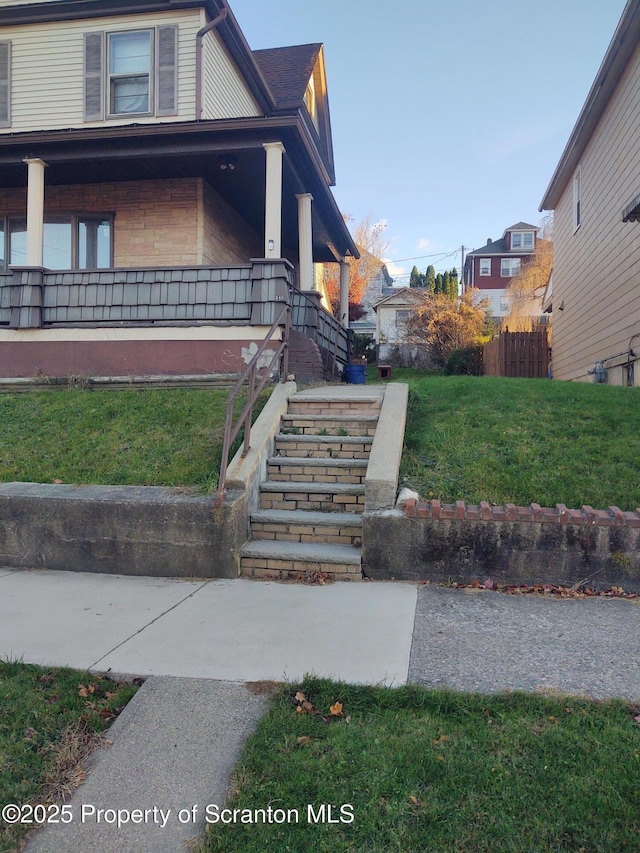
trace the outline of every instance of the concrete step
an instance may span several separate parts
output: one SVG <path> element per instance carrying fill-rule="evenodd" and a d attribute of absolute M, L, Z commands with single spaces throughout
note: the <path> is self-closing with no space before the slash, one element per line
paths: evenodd
<path fill-rule="evenodd" d="M 342 545 L 254 540 L 245 544 L 241 550 L 241 574 L 245 576 L 269 579 L 298 579 L 319 574 L 337 579 L 350 580 L 361 580 L 361 558 L 359 550 L 355 547 Z"/>
<path fill-rule="evenodd" d="M 373 439 L 369 436 L 317 436 L 284 434 L 280 433 L 275 436 L 275 447 L 276 455 L 289 456 L 300 458 L 329 458 L 368 459 Z"/>
<path fill-rule="evenodd" d="M 265 509 L 301 510 L 328 512 L 363 512 L 365 499 L 365 485 L 336 483 L 330 484 L 308 482 L 304 483 L 278 482 L 268 481 L 260 485 L 260 508 Z"/>
<path fill-rule="evenodd" d="M 285 434 L 312 435 L 359 436 L 374 436 L 378 419 L 377 414 L 355 415 L 286 414 L 281 418 L 281 431 Z"/>
<path fill-rule="evenodd" d="M 343 414 L 347 415 L 362 414 L 370 414 L 380 410 L 382 399 L 380 395 L 364 396 L 336 396 L 329 393 L 312 397 L 295 394 L 289 400 L 289 413 L 319 414 Z"/>
<path fill-rule="evenodd" d="M 320 542 L 360 547 L 362 543 L 362 516 L 358 513 L 343 513 L 335 512 L 329 513 L 305 511 L 265 510 L 251 514 L 251 532 L 253 539 L 301 542 L 303 543 Z"/>
<path fill-rule="evenodd" d="M 350 459 L 304 458 L 281 456 L 269 458 L 267 466 L 268 480 L 273 481 L 343 483 L 363 483 L 366 475 L 368 461 L 364 459 Z"/>

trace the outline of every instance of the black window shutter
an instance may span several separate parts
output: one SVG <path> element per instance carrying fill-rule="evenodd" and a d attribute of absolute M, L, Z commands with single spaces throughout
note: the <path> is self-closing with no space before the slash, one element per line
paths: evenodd
<path fill-rule="evenodd" d="M 11 85 L 11 41 L 0 42 L 0 127 L 9 127 L 11 123 L 10 99 L 11 93 L 10 89 Z"/>
<path fill-rule="evenodd" d="M 156 115 L 177 115 L 177 62 L 178 26 L 171 26 L 161 26 L 157 28 L 156 51 Z"/>
<path fill-rule="evenodd" d="M 84 34 L 84 121 L 95 121 L 104 119 L 104 80 L 105 76 L 104 67 L 104 34 L 100 32 Z"/>

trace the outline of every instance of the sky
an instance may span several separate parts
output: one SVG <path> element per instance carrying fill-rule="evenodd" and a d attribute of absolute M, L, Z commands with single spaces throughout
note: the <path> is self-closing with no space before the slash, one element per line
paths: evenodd
<path fill-rule="evenodd" d="M 358 221 L 367 215 L 386 224 L 387 265 L 397 285 L 406 284 L 413 264 L 423 271 L 429 263 L 439 271 L 461 266 L 461 246 L 467 251 L 485 245 L 488 238 L 499 239 L 506 228 L 520 221 L 538 225 L 544 214 L 537 210 L 607 49 L 625 5 L 625 0 L 448 0 L 321 0 L 228 0 L 251 49 L 315 42 L 324 43 L 336 173 L 335 197 L 341 210 Z"/>

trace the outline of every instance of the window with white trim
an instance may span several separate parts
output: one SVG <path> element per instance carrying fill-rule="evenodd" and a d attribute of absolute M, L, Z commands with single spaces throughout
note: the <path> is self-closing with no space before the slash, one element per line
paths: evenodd
<path fill-rule="evenodd" d="M 501 258 L 501 271 L 500 273 L 501 277 L 512 277 L 518 273 L 520 269 L 520 258 Z"/>
<path fill-rule="evenodd" d="M 99 121 L 130 116 L 161 116 L 177 114 L 177 62 L 178 26 L 168 25 L 153 28 L 106 32 L 86 33 L 84 39 L 84 121 Z"/>
<path fill-rule="evenodd" d="M 479 261 L 479 276 L 491 276 L 491 258 L 481 258 Z"/>
<path fill-rule="evenodd" d="M 515 231 L 511 233 L 511 250 L 532 250 L 534 247 L 534 231 Z"/>
<path fill-rule="evenodd" d="M 582 219 L 581 200 L 581 171 L 579 167 L 573 177 L 573 226 L 574 232 L 579 228 Z"/>

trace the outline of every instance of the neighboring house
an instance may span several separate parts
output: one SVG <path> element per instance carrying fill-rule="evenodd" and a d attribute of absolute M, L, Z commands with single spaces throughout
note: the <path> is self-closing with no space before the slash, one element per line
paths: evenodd
<path fill-rule="evenodd" d="M 424 304 L 430 297 L 429 291 L 421 288 L 391 288 L 391 291 L 373 306 L 376 316 L 376 334 L 375 339 L 378 346 L 378 361 L 387 360 L 395 349 L 411 349 L 411 345 L 406 343 L 405 323 L 414 310 Z M 402 357 L 403 361 L 410 360 L 411 354 L 403 353 Z"/>
<path fill-rule="evenodd" d="M 512 279 L 518 272 L 521 265 L 535 252 L 539 228 L 524 222 L 519 222 L 506 229 L 501 239 L 493 241 L 489 238 L 486 245 L 469 253 L 465 261 L 463 276 L 463 290 L 474 288 L 479 289 L 483 298 L 489 299 L 489 310 L 492 317 L 499 319 L 507 316 L 509 312 L 509 299 L 508 290 Z"/>
<path fill-rule="evenodd" d="M 264 335 L 286 301 L 292 306 L 297 347 L 312 347 L 318 359 L 330 340 L 338 341 L 340 362 L 347 360 L 347 332 L 319 307 L 313 263 L 340 263 L 358 253 L 330 190 L 335 178 L 323 46 L 316 44 L 251 51 L 225 0 L 57 0 L 53 2 L 4 2 L 0 3 L 0 376 L 92 374 L 207 373 L 237 371 Z"/>
<path fill-rule="evenodd" d="M 357 334 L 367 335 L 374 339 L 376 338 L 377 319 L 375 309 L 375 305 L 386 295 L 397 291 L 392 287 L 393 281 L 385 264 L 381 262 L 381 266 L 377 270 L 368 283 L 366 291 L 360 304 L 364 310 L 363 316 L 359 320 L 350 322 L 350 329 Z"/>
<path fill-rule="evenodd" d="M 553 378 L 580 380 L 607 378 L 612 384 L 640 385 L 640 234 L 640 148 L 637 135 L 640 122 L 640 0 L 629 0 L 539 209 L 554 211 L 554 251 L 553 294 L 548 289 L 547 300 L 553 306 Z"/>

